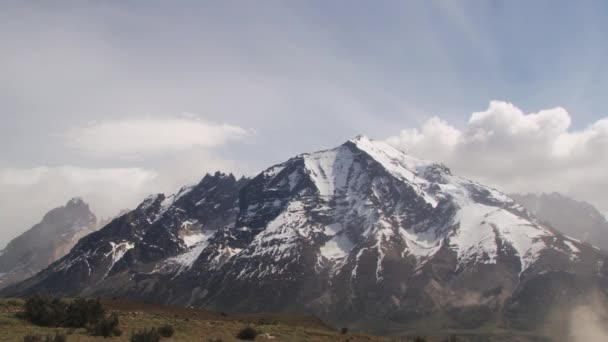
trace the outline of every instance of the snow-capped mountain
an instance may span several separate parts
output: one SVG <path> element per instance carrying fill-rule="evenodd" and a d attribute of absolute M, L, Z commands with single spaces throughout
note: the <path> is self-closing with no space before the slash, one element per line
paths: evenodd
<path fill-rule="evenodd" d="M 36 273 L 67 254 L 80 238 L 94 231 L 96 227 L 96 218 L 84 201 L 79 198 L 73 198 L 67 202 L 65 206 L 56 208 L 45 214 L 41 222 L 10 242 L 0 253 L 0 288 L 5 287 L 30 277 Z"/>
<path fill-rule="evenodd" d="M 554 297 L 572 290 L 572 296 L 602 280 L 605 272 L 602 255 L 594 248 L 544 226 L 510 198 L 492 188 L 455 176 L 443 165 L 410 157 L 383 142 L 358 137 L 332 149 L 298 156 L 264 171 L 252 179 L 238 179 L 220 173 L 205 176 L 199 184 L 183 188 L 174 196 L 155 195 L 148 198 L 136 209 L 113 221 L 101 230 L 81 240 L 72 252 L 33 278 L 4 291 L 4 295 L 21 295 L 41 291 L 70 295 L 116 295 L 228 311 L 303 311 L 316 314 L 334 323 L 370 329 L 387 329 L 433 316 L 450 326 L 467 327 L 498 321 L 518 326 L 537 321 L 521 318 L 532 313 L 539 318 L 538 308 L 544 304 L 558 302 Z"/>

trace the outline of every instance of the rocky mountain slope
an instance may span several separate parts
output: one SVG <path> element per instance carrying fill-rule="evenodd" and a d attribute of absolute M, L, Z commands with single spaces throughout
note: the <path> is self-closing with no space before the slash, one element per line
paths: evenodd
<path fill-rule="evenodd" d="M 567 237 L 542 224 L 512 199 L 489 187 L 455 176 L 443 165 L 410 157 L 383 142 L 357 137 L 334 149 L 301 155 L 269 168 L 252 179 L 240 179 L 219 173 L 205 176 L 199 184 L 184 188 L 173 196 L 155 195 L 149 197 L 137 208 L 80 241 L 69 254 L 29 280 L 3 291 L 2 295 L 25 295 L 40 291 L 68 295 L 113 295 L 225 311 L 245 312 L 268 311 L 292 311 L 312 313 L 336 324 L 383 332 L 420 322 L 434 322 L 444 327 L 469 328 L 492 324 L 521 328 L 537 328 L 558 307 L 568 307 L 591 289 L 604 288 L 604 257 L 593 247 Z"/>
<path fill-rule="evenodd" d="M 92 232 L 97 228 L 95 215 L 91 211 L 88 205 L 81 198 L 73 198 L 64 206 L 56 208 L 45 214 L 41 222 L 10 242 L 0 253 L 0 288 L 4 287 L 23 280 L 33 275 L 67 254 L 80 238 Z"/>
<path fill-rule="evenodd" d="M 587 242 L 597 246 L 608 251 L 608 222 L 605 216 L 592 205 L 586 202 L 576 200 L 564 195 L 557 193 L 546 194 L 544 193 L 539 195 L 535 194 L 515 194 L 509 195 L 514 199 L 541 220 L 549 224 L 565 234 Z"/>

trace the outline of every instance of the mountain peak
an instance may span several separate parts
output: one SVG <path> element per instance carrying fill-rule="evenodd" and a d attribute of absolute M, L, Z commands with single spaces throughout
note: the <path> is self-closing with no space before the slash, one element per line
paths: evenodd
<path fill-rule="evenodd" d="M 60 206 L 51 210 L 45 214 L 40 222 L 11 241 L 0 255 L 0 288 L 22 280 L 33 275 L 50 264 L 68 253 L 80 238 L 94 231 L 96 227 L 97 220 L 86 202 L 78 196 L 69 200 L 64 206 Z"/>
<path fill-rule="evenodd" d="M 66 203 L 65 207 L 78 207 L 87 205 L 87 203 L 80 197 L 73 197 Z"/>
<path fill-rule="evenodd" d="M 348 141 L 355 143 L 359 141 L 373 141 L 368 136 L 361 134 L 358 135 Z"/>
<path fill-rule="evenodd" d="M 363 135 L 357 135 L 354 139 L 350 139 L 347 143 L 352 143 L 360 150 L 368 154 L 375 159 L 379 158 L 383 159 L 387 157 L 391 159 L 407 159 L 409 166 L 415 167 L 415 164 L 437 164 L 430 161 L 422 160 L 409 156 L 409 155 L 386 142 L 382 140 L 375 140 Z"/>

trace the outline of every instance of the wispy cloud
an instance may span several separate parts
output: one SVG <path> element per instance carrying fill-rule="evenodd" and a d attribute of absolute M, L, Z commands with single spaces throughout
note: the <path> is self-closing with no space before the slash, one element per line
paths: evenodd
<path fill-rule="evenodd" d="M 100 157 L 124 157 L 145 156 L 167 152 L 179 151 L 197 147 L 215 147 L 224 144 L 229 141 L 243 138 L 247 134 L 247 130 L 237 126 L 211 123 L 200 119 L 191 114 L 178 118 L 141 118 L 113 120 L 94 123 L 84 127 L 75 127 L 69 130 L 65 136 L 67 145 L 85 153 Z"/>

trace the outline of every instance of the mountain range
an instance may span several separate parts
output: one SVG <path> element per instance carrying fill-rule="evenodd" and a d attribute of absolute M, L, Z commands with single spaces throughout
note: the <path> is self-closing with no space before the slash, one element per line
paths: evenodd
<path fill-rule="evenodd" d="M 497 325 L 522 329 L 540 328 L 549 319 L 561 319 L 560 313 L 577 303 L 581 297 L 595 289 L 604 294 L 606 279 L 605 255 L 592 245 L 563 235 L 508 196 L 492 188 L 454 175 L 442 164 L 413 158 L 385 143 L 360 136 L 332 149 L 299 155 L 271 167 L 252 178 L 239 178 L 218 172 L 169 196 L 159 194 L 148 197 L 135 209 L 111 221 L 105 227 L 82 238 L 69 253 L 33 277 L 1 291 L 2 296 L 21 296 L 43 291 L 68 296 L 117 296 L 231 312 L 292 311 L 311 313 L 337 325 L 384 333 L 420 324 L 467 328 Z"/>

